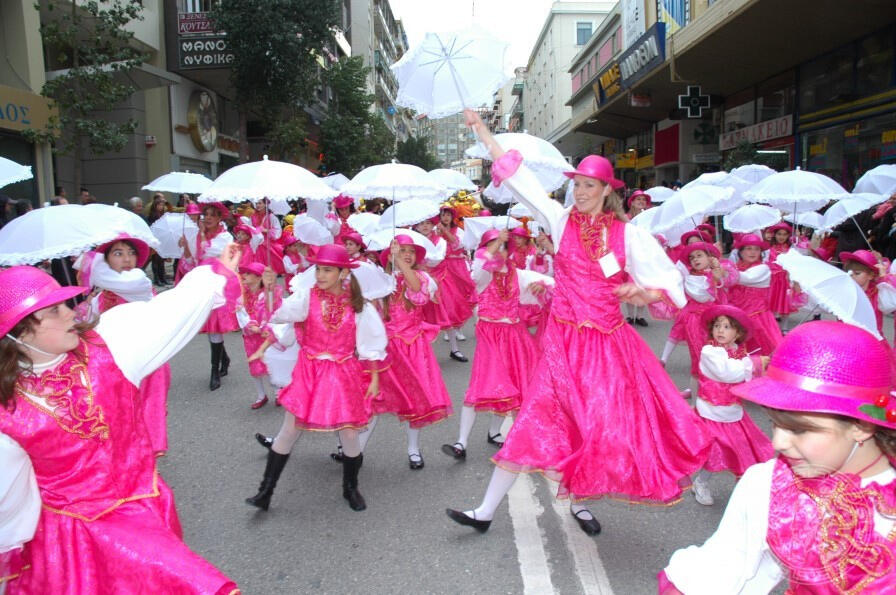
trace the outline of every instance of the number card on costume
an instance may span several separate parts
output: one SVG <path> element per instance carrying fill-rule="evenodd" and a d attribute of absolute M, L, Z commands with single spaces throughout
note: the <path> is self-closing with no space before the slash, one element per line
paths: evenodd
<path fill-rule="evenodd" d="M 602 256 L 598 261 L 601 267 L 604 276 L 608 278 L 621 271 L 621 268 L 613 252 L 612 251 Z"/>

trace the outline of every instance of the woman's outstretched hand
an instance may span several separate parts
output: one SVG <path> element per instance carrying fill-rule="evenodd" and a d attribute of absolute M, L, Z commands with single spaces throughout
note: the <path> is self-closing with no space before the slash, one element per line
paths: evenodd
<path fill-rule="evenodd" d="M 640 287 L 633 283 L 623 283 L 614 290 L 614 294 L 623 302 L 638 306 L 644 306 L 653 303 L 662 299 L 661 293 L 657 290 L 648 290 Z"/>
<path fill-rule="evenodd" d="M 224 249 L 218 259 L 222 264 L 230 270 L 237 273 L 242 253 L 239 245 L 235 243 L 231 243 Z"/>

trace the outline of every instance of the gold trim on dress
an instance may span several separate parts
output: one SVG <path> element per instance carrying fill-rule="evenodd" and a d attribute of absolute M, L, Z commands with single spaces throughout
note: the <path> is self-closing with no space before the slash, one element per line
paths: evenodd
<path fill-rule="evenodd" d="M 140 494 L 120 499 L 116 501 L 113 505 L 91 518 L 89 518 L 83 515 L 55 508 L 43 503 L 42 508 L 60 515 L 67 516 L 87 522 L 93 522 L 116 509 L 125 503 L 138 500 L 157 497 L 160 495 L 158 487 L 158 471 L 154 467 L 153 472 L 153 492 L 146 494 Z"/>

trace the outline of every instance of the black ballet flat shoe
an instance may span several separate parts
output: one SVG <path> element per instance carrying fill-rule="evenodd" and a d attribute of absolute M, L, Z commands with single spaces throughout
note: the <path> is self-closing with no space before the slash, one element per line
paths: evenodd
<path fill-rule="evenodd" d="M 422 457 L 419 453 L 416 453 L 408 456 L 409 463 L 409 468 L 412 470 L 419 470 L 424 468 L 424 461 Z"/>
<path fill-rule="evenodd" d="M 634 319 L 630 317 L 627 317 L 626 320 L 627 323 L 630 324 L 634 324 Z"/>
<path fill-rule="evenodd" d="M 460 362 L 464 362 L 464 363 L 469 361 L 467 357 L 463 353 L 459 351 L 450 351 L 450 358 L 456 361 Z"/>
<path fill-rule="evenodd" d="M 635 320 L 635 324 L 642 327 L 647 327 L 648 325 L 646 319 L 642 318 L 636 318 Z"/>
<path fill-rule="evenodd" d="M 601 525 L 588 510 L 582 510 L 577 513 L 571 513 L 581 528 L 587 535 L 592 536 L 598 535 L 601 531 Z M 577 515 L 583 513 L 587 513 L 592 518 L 584 519 Z"/>
<path fill-rule="evenodd" d="M 500 432 L 494 435 L 488 434 L 487 441 L 490 444 L 495 445 L 499 447 L 503 446 L 504 440 Z"/>
<path fill-rule="evenodd" d="M 261 445 L 267 449 L 270 450 L 273 443 L 274 439 L 266 436 L 260 433 L 256 433 L 255 438 L 258 442 Z"/>
<path fill-rule="evenodd" d="M 447 516 L 458 524 L 471 527 L 480 533 L 484 533 L 490 528 L 491 521 L 478 520 L 467 515 L 463 512 L 451 509 L 446 509 Z"/>
<path fill-rule="evenodd" d="M 464 447 L 459 443 L 453 444 L 455 445 L 443 444 L 441 448 L 442 452 L 451 457 L 457 460 L 465 460 L 466 456 L 466 451 Z"/>
<path fill-rule="evenodd" d="M 337 447 L 337 451 L 330 454 L 330 458 L 334 461 L 338 463 L 343 463 L 345 458 L 341 445 Z"/>

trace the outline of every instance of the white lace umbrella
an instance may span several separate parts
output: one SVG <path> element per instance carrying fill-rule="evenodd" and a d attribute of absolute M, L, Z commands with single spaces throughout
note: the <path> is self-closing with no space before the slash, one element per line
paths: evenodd
<path fill-rule="evenodd" d="M 293 219 L 293 236 L 303 243 L 318 246 L 329 244 L 333 242 L 333 236 L 326 227 L 316 220 L 305 214 L 300 214 Z"/>
<path fill-rule="evenodd" d="M 800 212 L 817 210 L 833 200 L 839 200 L 850 195 L 845 189 L 829 177 L 815 172 L 797 169 L 792 171 L 779 172 L 765 178 L 744 193 L 747 201 L 767 204 L 785 212 Z"/>
<path fill-rule="evenodd" d="M 724 216 L 723 219 L 725 229 L 735 233 L 753 233 L 775 224 L 781 221 L 782 215 L 779 210 L 765 205 L 753 204 L 749 204 L 743 206 Z"/>
<path fill-rule="evenodd" d="M 680 237 L 685 233 L 694 229 L 695 225 L 689 220 L 685 221 L 678 225 L 668 229 L 663 232 L 655 232 L 653 228 L 656 216 L 660 213 L 659 207 L 655 207 L 643 211 L 631 219 L 631 223 L 647 230 L 653 235 L 662 235 L 665 239 L 669 246 L 673 247 L 680 244 Z"/>
<path fill-rule="evenodd" d="M 880 339 L 877 329 L 876 317 L 872 306 L 867 296 L 860 286 L 851 279 L 849 274 L 818 259 L 801 254 L 795 250 L 791 250 L 778 256 L 776 262 L 787 271 L 792 281 L 798 283 L 801 289 L 811 297 L 817 305 L 843 322 L 862 328 Z"/>
<path fill-rule="evenodd" d="M 246 199 L 256 203 L 266 198 L 270 201 L 270 211 L 277 215 L 284 215 L 290 211 L 288 200 L 300 199 L 329 201 L 336 197 L 339 193 L 328 186 L 319 178 L 306 169 L 293 164 L 271 160 L 264 156 L 263 160 L 238 165 L 222 173 L 207 190 L 197 198 L 202 203 L 221 201 L 241 202 Z"/>
<path fill-rule="evenodd" d="M 394 229 L 390 228 L 377 230 L 364 237 L 368 250 L 375 251 L 385 250 L 389 248 L 394 237 L 398 235 L 404 235 L 410 237 L 413 243 L 424 248 L 428 259 L 436 258 L 437 252 L 437 248 L 430 240 L 421 234 L 415 231 L 407 229 Z"/>
<path fill-rule="evenodd" d="M 393 276 L 386 273 L 377 266 L 367 262 L 358 262 L 360 266 L 350 271 L 358 281 L 363 297 L 368 300 L 379 299 L 391 295 L 395 288 L 395 280 Z M 302 289 L 308 290 L 316 285 L 316 266 L 312 266 L 303 272 L 295 276 L 290 283 L 290 292 Z"/>
<path fill-rule="evenodd" d="M 397 227 L 402 227 L 411 226 L 438 215 L 440 209 L 439 204 L 431 200 L 419 199 L 412 199 L 401 202 L 398 202 L 386 209 L 380 218 L 379 229 L 391 229 Z"/>
<path fill-rule="evenodd" d="M 197 173 L 183 172 L 172 172 L 164 175 L 157 178 L 148 184 L 143 186 L 141 190 L 156 192 L 167 192 L 177 194 L 200 194 L 208 189 L 214 182 L 205 176 Z"/>
<path fill-rule="evenodd" d="M 405 201 L 411 199 L 426 199 L 432 201 L 439 201 L 447 197 L 451 193 L 442 185 L 434 181 L 424 169 L 413 165 L 398 163 L 389 163 L 366 167 L 341 188 L 341 192 L 345 195 L 363 199 L 383 198 L 395 201 Z"/>
<path fill-rule="evenodd" d="M 10 184 L 23 181 L 28 180 L 33 178 L 32 167 L 23 165 L 6 158 L 0 157 L 0 188 Z"/>
<path fill-rule="evenodd" d="M 795 214 L 790 213 L 783 216 L 783 219 L 788 222 L 803 227 L 808 227 L 814 229 L 821 229 L 824 225 L 824 220 L 822 215 L 813 211 Z"/>
<path fill-rule="evenodd" d="M 87 206 L 69 204 L 41 208 L 30 211 L 6 224 L 0 231 L 0 266 L 34 264 L 50 259 L 77 255 L 114 239 L 122 233 L 145 242 L 154 249 L 160 244 L 144 220 L 132 212 L 112 206 L 98 204 Z"/>
<path fill-rule="evenodd" d="M 860 177 L 855 186 L 854 193 L 869 193 L 882 194 L 888 197 L 896 193 L 896 164 L 884 164 L 873 168 Z"/>
<path fill-rule="evenodd" d="M 822 229 L 829 230 L 846 221 L 853 218 L 858 214 L 887 200 L 888 196 L 884 195 L 867 193 L 861 193 L 859 194 L 852 194 L 843 199 L 838 201 L 829 207 L 823 216 Z"/>
<path fill-rule="evenodd" d="M 497 188 L 492 180 L 483 192 L 484 196 L 493 202 L 499 204 L 509 204 L 514 202 L 514 197 L 505 184 Z"/>
<path fill-rule="evenodd" d="M 676 191 L 663 186 L 658 186 L 645 190 L 645 193 L 649 195 L 653 204 L 661 204 L 673 196 Z"/>
<path fill-rule="evenodd" d="M 708 185 L 702 185 L 677 191 L 674 196 L 658 207 L 653 224 L 653 233 L 661 233 L 671 240 L 667 234 L 680 227 L 684 224 L 691 224 L 692 228 L 699 224 L 706 215 L 716 212 L 717 205 L 731 198 L 734 192 L 733 188 Z"/>
<path fill-rule="evenodd" d="M 150 230 L 159 242 L 156 252 L 163 258 L 182 258 L 184 249 L 179 245 L 180 238 L 185 237 L 191 246 L 195 246 L 196 238 L 198 234 L 198 227 L 186 214 L 169 212 L 165 214 L 150 226 Z"/>
<path fill-rule="evenodd" d="M 475 250 L 478 246 L 480 240 L 485 232 L 490 229 L 512 229 L 522 226 L 521 222 L 510 217 L 504 216 L 494 216 L 490 217 L 480 217 L 466 218 L 464 221 L 465 225 L 463 243 L 464 247 L 469 250 Z"/>
<path fill-rule="evenodd" d="M 502 87 L 508 79 L 504 72 L 504 55 L 508 45 L 478 27 L 470 27 L 460 31 L 443 33 L 427 33 L 419 44 L 411 48 L 394 64 L 390 66 L 399 84 L 396 100 L 397 105 L 409 108 L 432 119 L 440 118 L 461 112 L 464 108 L 477 108 L 491 106 L 494 100 L 494 93 Z"/>
<path fill-rule="evenodd" d="M 364 213 L 355 213 L 349 216 L 346 221 L 348 225 L 363 235 L 367 234 L 378 228 L 381 216 L 373 213 L 362 212 Z"/>
<path fill-rule="evenodd" d="M 504 151 L 515 149 L 522 155 L 524 164 L 533 172 L 543 188 L 547 191 L 552 191 L 563 185 L 568 179 L 562 173 L 575 170 L 565 159 L 558 149 L 548 142 L 540 138 L 524 133 L 502 133 L 494 136 L 495 140 Z M 465 150 L 465 156 L 475 159 L 477 158 L 491 160 L 488 150 L 483 143 L 478 142 Z"/>
<path fill-rule="evenodd" d="M 321 181 L 331 188 L 338 191 L 349 181 L 349 178 L 343 174 L 339 173 L 332 173 L 321 179 Z"/>
<path fill-rule="evenodd" d="M 722 171 L 701 174 L 698 178 L 685 185 L 682 189 L 689 189 L 697 187 L 713 186 L 723 188 L 731 188 L 733 191 L 728 198 L 717 200 L 712 209 L 707 215 L 720 215 L 728 213 L 736 209 L 745 204 L 746 200 L 743 194 L 746 190 L 750 189 L 754 184 L 741 178 Z"/>
<path fill-rule="evenodd" d="M 518 203 L 509 209 L 508 214 L 513 217 L 520 218 L 526 217 L 527 218 L 534 219 L 535 215 L 527 206 L 521 203 Z"/>
<path fill-rule="evenodd" d="M 453 193 L 460 190 L 464 190 L 472 192 L 478 189 L 476 185 L 464 174 L 455 170 L 441 168 L 429 171 L 428 174 L 436 183 L 444 187 L 448 190 Z"/>
<path fill-rule="evenodd" d="M 755 184 L 769 176 L 774 174 L 777 171 L 765 165 L 757 164 L 749 164 L 732 169 L 730 173 L 750 183 Z"/>

